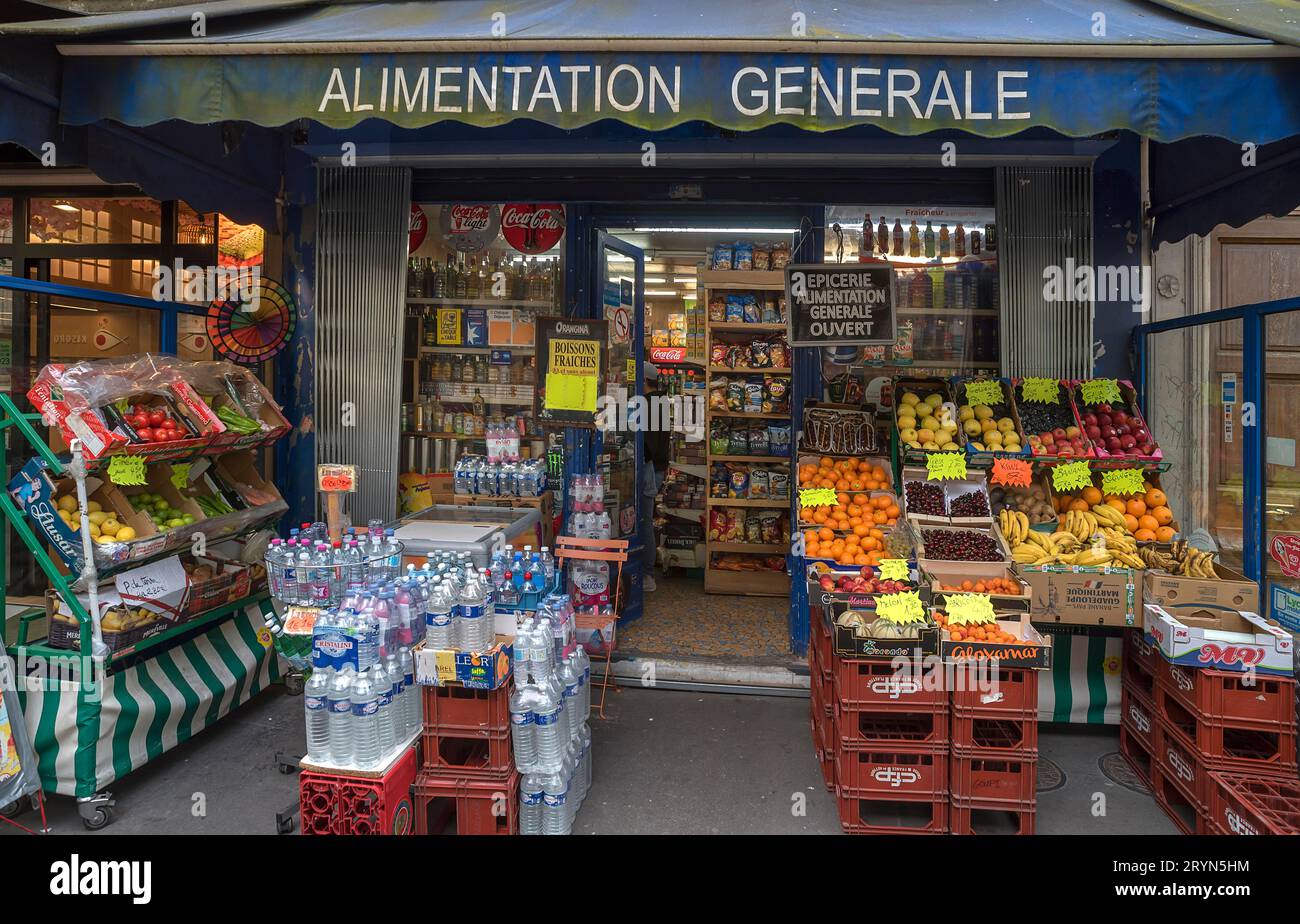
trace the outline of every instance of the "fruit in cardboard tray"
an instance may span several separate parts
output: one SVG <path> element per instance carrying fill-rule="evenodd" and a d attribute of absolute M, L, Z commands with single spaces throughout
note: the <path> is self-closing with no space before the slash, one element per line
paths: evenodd
<path fill-rule="evenodd" d="M 952 517 L 986 517 L 990 515 L 989 505 L 983 490 L 977 489 L 965 493 L 953 499 L 949 504 L 949 512 Z"/>
<path fill-rule="evenodd" d="M 1005 405 L 963 405 L 958 408 L 959 419 L 962 423 L 962 428 L 973 448 L 979 451 L 1021 452 L 1022 448 L 1022 439 Z"/>
<path fill-rule="evenodd" d="M 933 560 L 950 561 L 1003 561 L 1004 557 L 996 539 L 991 535 L 970 530 L 926 529 L 922 534 L 925 557 Z"/>
<path fill-rule="evenodd" d="M 964 592 L 983 593 L 1018 596 L 1022 595 L 1022 589 L 1017 582 L 1008 578 L 994 577 L 974 581 L 967 579 L 958 584 L 940 584 L 940 590 L 952 592 Z"/>
<path fill-rule="evenodd" d="M 135 432 L 140 443 L 158 443 L 190 438 L 189 432 L 171 416 L 170 411 L 164 407 L 152 407 L 138 402 L 132 407 L 131 412 L 122 416 Z"/>
<path fill-rule="evenodd" d="M 891 495 L 853 495 L 847 497 L 849 504 L 838 504 L 834 507 L 820 507 L 801 511 L 801 517 L 809 515 L 813 518 L 814 528 L 805 529 L 805 556 L 813 558 L 829 558 L 846 565 L 876 565 L 883 556 L 885 530 L 896 523 L 900 512 Z"/>
<path fill-rule="evenodd" d="M 952 642 L 977 642 L 989 644 L 1021 644 L 1023 640 L 1004 629 L 995 622 L 956 625 L 948 626 L 945 614 L 937 613 L 934 618 L 936 623 L 942 628 Z"/>
<path fill-rule="evenodd" d="M 1090 486 L 1075 494 L 1065 493 L 1056 497 L 1057 509 L 1063 513 L 1072 510 L 1090 512 L 1109 527 L 1140 542 L 1172 542 L 1177 534 L 1177 525 L 1166 494 L 1148 480 L 1144 480 L 1144 493 L 1125 497 L 1103 494 L 1097 486 Z"/>
<path fill-rule="evenodd" d="M 914 589 L 911 583 L 893 579 L 882 579 L 877 576 L 877 570 L 871 566 L 864 565 L 857 574 L 823 574 L 819 579 L 819 584 L 824 591 L 833 593 L 872 594 L 894 593 Z"/>
<path fill-rule="evenodd" d="M 1028 487 L 1016 486 L 996 486 L 989 489 L 989 497 L 994 511 L 1005 509 L 1020 511 L 1027 515 L 1031 524 L 1048 523 L 1057 519 L 1056 512 L 1042 484 L 1035 482 Z"/>
<path fill-rule="evenodd" d="M 1141 418 L 1124 404 L 1116 405 L 1104 402 L 1094 406 L 1084 406 L 1080 417 L 1090 437 L 1095 429 L 1097 435 L 1092 437 L 1098 444 L 1099 452 L 1106 455 L 1135 456 L 1152 456 L 1155 451 L 1155 445 L 1148 430 L 1142 425 Z"/>
<path fill-rule="evenodd" d="M 944 490 L 939 485 L 918 481 L 905 482 L 904 488 L 907 510 L 911 515 L 946 516 L 946 506 Z"/>
<path fill-rule="evenodd" d="M 939 393 L 931 393 L 923 399 L 913 392 L 906 392 L 900 399 L 896 414 L 896 419 L 900 437 L 908 448 L 935 451 L 960 451 L 959 423 L 944 406 L 944 396 Z"/>

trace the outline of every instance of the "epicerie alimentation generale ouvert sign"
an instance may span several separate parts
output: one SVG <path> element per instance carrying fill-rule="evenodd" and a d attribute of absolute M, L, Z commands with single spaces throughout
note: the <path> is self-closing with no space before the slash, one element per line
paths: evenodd
<path fill-rule="evenodd" d="M 793 264 L 786 268 L 786 294 L 790 327 L 788 341 L 791 346 L 818 346 L 894 344 L 896 332 L 896 284 L 894 269 L 886 264 L 861 265 L 853 264 Z"/>

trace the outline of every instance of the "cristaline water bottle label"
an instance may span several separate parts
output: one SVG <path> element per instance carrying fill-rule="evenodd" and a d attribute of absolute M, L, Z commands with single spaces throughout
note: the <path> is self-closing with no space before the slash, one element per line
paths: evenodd
<path fill-rule="evenodd" d="M 344 714 L 350 712 L 352 708 L 350 700 L 346 699 L 333 700 L 329 701 L 329 706 L 330 712 L 337 714 Z"/>
<path fill-rule="evenodd" d="M 532 793 L 521 791 L 521 804 L 528 806 L 541 805 L 543 802 L 543 796 L 542 792 Z"/>
<path fill-rule="evenodd" d="M 391 704 L 393 697 L 392 687 L 378 694 L 377 701 L 377 707 L 386 707 Z"/>
<path fill-rule="evenodd" d="M 543 796 L 544 805 L 556 807 L 563 806 L 567 801 L 567 790 L 557 794 L 545 793 Z"/>
<path fill-rule="evenodd" d="M 474 620 L 481 618 L 484 614 L 484 607 L 480 605 L 461 605 L 461 619 Z"/>
<path fill-rule="evenodd" d="M 535 723 L 539 726 L 555 725 L 558 721 L 559 712 L 558 711 L 549 715 L 542 713 L 535 714 L 534 719 Z"/>
<path fill-rule="evenodd" d="M 326 697 L 317 695 L 307 695 L 304 697 L 306 710 L 313 712 L 326 710 L 328 701 Z"/>
<path fill-rule="evenodd" d="M 450 627 L 452 620 L 450 612 L 428 612 L 426 615 L 426 625 L 434 628 L 443 629 Z"/>
<path fill-rule="evenodd" d="M 535 723 L 537 720 L 533 713 L 527 712 L 522 713 L 511 713 L 511 721 L 513 726 L 520 727 Z"/>
<path fill-rule="evenodd" d="M 328 628 L 325 630 L 314 634 L 312 642 L 313 648 L 312 661 L 314 666 L 321 667 L 328 666 L 340 671 L 344 665 L 350 664 L 355 668 L 357 664 L 356 644 L 354 638 L 343 629 Z"/>
<path fill-rule="evenodd" d="M 375 715 L 379 708 L 379 702 L 378 699 L 367 702 L 352 704 L 351 711 L 354 717 L 363 717 Z"/>

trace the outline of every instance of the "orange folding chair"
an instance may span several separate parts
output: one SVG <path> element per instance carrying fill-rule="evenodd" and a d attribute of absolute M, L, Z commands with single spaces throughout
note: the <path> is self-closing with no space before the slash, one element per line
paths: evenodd
<path fill-rule="evenodd" d="M 614 610 L 609 642 L 605 648 L 603 657 L 595 656 L 592 660 L 605 662 L 599 683 L 601 691 L 598 707 L 598 715 L 605 719 L 604 706 L 606 694 L 610 681 L 612 655 L 615 648 L 618 616 L 621 605 L 621 578 L 623 567 L 628 558 L 628 540 L 612 539 L 590 539 L 557 535 L 555 542 L 555 556 L 563 563 L 573 560 L 614 562 L 613 591 L 611 601 Z M 576 625 L 581 632 L 602 632 L 607 624 L 607 617 L 599 615 L 577 614 Z"/>

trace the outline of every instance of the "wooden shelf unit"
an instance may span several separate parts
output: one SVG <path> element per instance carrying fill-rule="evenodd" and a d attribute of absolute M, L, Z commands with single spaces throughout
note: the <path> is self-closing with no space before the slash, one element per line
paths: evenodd
<path fill-rule="evenodd" d="M 784 555 L 789 551 L 784 544 L 708 541 L 706 519 L 705 591 L 709 593 L 788 597 L 791 580 L 785 572 L 717 569 L 710 567 L 714 553 L 735 553 L 761 555 Z M 702 271 L 698 274 L 703 303 L 706 307 L 714 292 L 784 292 L 784 270 L 770 271 Z M 713 321 L 706 324 L 706 356 L 711 356 L 714 338 L 727 342 L 735 341 L 736 335 L 755 334 L 766 336 L 787 330 L 787 325 L 780 323 L 746 323 Z M 706 400 L 715 376 L 766 375 L 791 375 L 791 368 L 735 368 L 707 365 L 705 369 L 706 383 Z M 711 472 L 714 462 L 732 462 L 771 466 L 776 465 L 790 466 L 791 458 L 787 456 L 747 456 L 712 453 L 707 454 L 706 472 Z M 790 500 L 708 498 L 708 508 L 722 507 L 788 510 Z M 706 414 L 706 422 L 709 427 L 715 418 L 734 418 L 738 420 L 789 420 L 789 415 L 735 412 L 711 411 Z"/>

